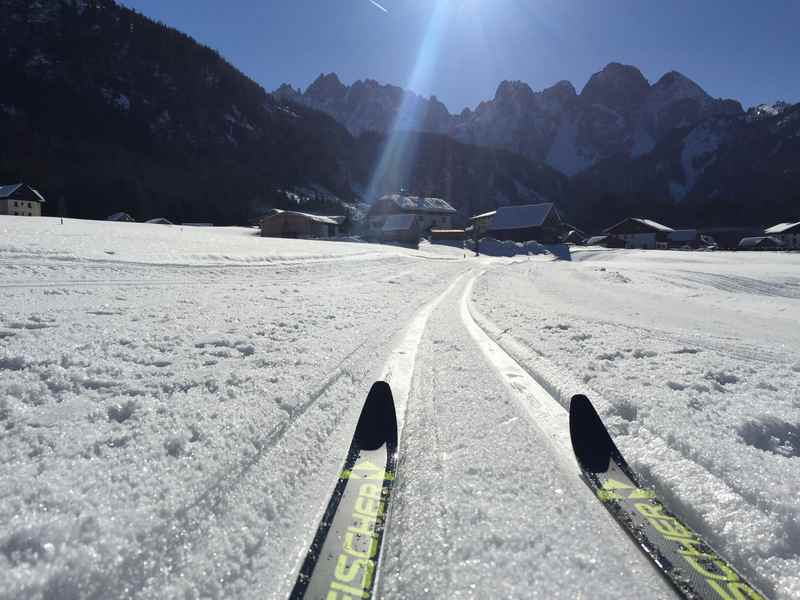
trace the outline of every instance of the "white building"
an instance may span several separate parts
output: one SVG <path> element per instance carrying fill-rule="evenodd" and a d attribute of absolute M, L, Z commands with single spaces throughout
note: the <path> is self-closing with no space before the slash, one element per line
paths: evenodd
<path fill-rule="evenodd" d="M 416 226 L 419 232 L 424 232 L 432 228 L 445 229 L 452 229 L 452 220 L 457 211 L 443 199 L 430 197 L 412 196 L 397 194 L 391 194 L 379 198 L 371 207 L 367 216 L 370 229 L 373 233 L 381 232 L 384 224 L 391 215 L 415 215 Z"/>
<path fill-rule="evenodd" d="M 42 212 L 42 206 L 45 202 L 44 198 L 38 191 L 24 183 L 19 183 L 10 185 L 0 185 L 0 215 L 25 216 L 41 216 Z"/>
<path fill-rule="evenodd" d="M 766 235 L 777 239 L 783 243 L 785 248 L 790 249 L 800 249 L 800 222 L 793 223 L 781 223 L 772 227 L 765 229 L 765 233 Z"/>

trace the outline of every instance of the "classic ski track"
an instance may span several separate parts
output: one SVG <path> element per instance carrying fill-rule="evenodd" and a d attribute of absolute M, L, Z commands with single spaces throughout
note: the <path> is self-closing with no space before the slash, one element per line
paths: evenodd
<path fill-rule="evenodd" d="M 379 378 L 391 384 L 397 413 L 398 431 L 398 456 L 402 447 L 402 432 L 404 428 L 407 405 L 419 345 L 430 315 L 463 278 L 466 273 L 462 272 L 455 277 L 444 291 L 418 309 L 401 330 L 400 341 L 396 343 L 380 371 Z M 301 552 L 296 558 L 295 565 L 285 583 L 287 594 L 296 579 L 304 557 L 316 531 L 316 526 L 308 532 L 300 546 Z M 319 523 L 327 505 L 327 496 L 325 496 L 316 514 L 310 522 Z M 376 567 L 373 590 L 380 590 L 381 580 L 381 564 Z M 385 521 L 385 534 L 383 544 L 386 544 L 386 535 L 391 535 L 391 505 Z M 398 477 L 402 476 L 398 467 Z"/>
<path fill-rule="evenodd" d="M 605 530 L 610 539 L 618 539 L 629 548 L 628 557 L 643 569 L 652 569 L 650 562 L 631 538 L 619 531 L 619 526 L 607 510 L 601 505 L 585 482 L 573 451 L 569 430 L 569 412 L 557 401 L 557 395 L 552 394 L 526 369 L 497 343 L 473 318 L 470 309 L 472 290 L 478 278 L 486 272 L 484 271 L 472 277 L 465 286 L 459 302 L 459 313 L 464 326 L 475 343 L 479 347 L 488 363 L 494 367 L 500 380 L 523 411 L 530 423 L 547 443 L 559 468 L 566 476 L 566 483 L 571 485 L 575 498 L 583 498 L 586 509 L 592 513 L 599 527 Z M 671 587 L 660 577 L 664 594 L 668 595 Z"/>
<path fill-rule="evenodd" d="M 180 570 L 201 547 L 205 546 L 213 529 L 220 526 L 216 519 L 207 519 L 203 515 L 219 515 L 235 490 L 246 484 L 249 474 L 275 451 L 281 451 L 281 441 L 291 432 L 306 426 L 304 418 L 342 377 L 352 381 L 361 377 L 352 372 L 359 364 L 368 362 L 363 353 L 374 347 L 379 348 L 398 336 L 394 327 L 381 326 L 346 354 L 332 370 L 318 380 L 301 404 L 292 408 L 284 419 L 258 440 L 255 454 L 226 467 L 207 479 L 210 484 L 190 501 L 177 508 L 168 525 L 160 525 L 146 532 L 142 536 L 159 540 L 158 551 L 148 550 L 144 556 L 138 552 L 126 557 L 114 567 L 118 596 L 124 596 L 124 592 L 133 582 L 141 589 L 157 593 L 159 577 L 164 575 L 165 566 L 169 572 Z M 463 276 L 461 272 L 443 292 L 414 311 L 406 322 L 411 334 L 421 337 L 427 318 L 435 307 Z M 392 376 L 389 367 L 394 365 L 395 381 L 407 370 L 406 361 L 410 360 L 412 372 L 416 349 L 413 356 L 402 356 L 408 351 L 406 335 L 399 356 L 389 358 L 380 372 L 387 377 Z M 333 429 L 339 428 L 348 413 L 360 411 L 360 406 L 341 403 L 333 418 Z M 178 550 L 191 546 L 193 551 L 186 556 Z M 303 478 L 296 478 L 292 489 L 303 483 Z M 420 316 L 424 316 L 422 331 L 418 331 Z M 281 515 L 285 506 L 277 505 L 276 512 Z M 319 522 L 321 512 L 313 522 Z M 392 354 L 398 354 L 397 347 Z M 292 583 L 296 576 L 293 572 Z"/>
<path fill-rule="evenodd" d="M 724 479 L 724 468 L 715 464 L 713 469 L 693 461 L 690 451 L 681 445 L 674 445 L 656 431 L 642 427 L 639 434 L 644 444 L 658 447 L 672 456 L 672 460 L 682 460 L 688 463 L 687 470 L 695 477 L 699 476 L 708 485 L 713 485 L 717 497 L 726 497 L 733 493 L 750 507 L 751 517 L 766 523 L 778 517 L 784 517 L 780 503 L 764 494 L 755 496 L 733 481 L 729 482 Z M 519 341 L 511 335 L 506 336 L 508 341 L 504 343 L 499 339 L 508 331 L 502 331 L 495 337 L 472 317 L 471 289 L 479 278 L 487 272 L 484 271 L 470 281 L 469 288 L 462 299 L 462 314 L 472 321 L 479 332 L 503 353 L 545 393 L 550 400 L 564 412 L 566 438 L 575 467 L 580 472 L 571 450 L 569 435 L 567 410 L 570 394 L 565 394 L 565 387 L 577 390 L 582 386 L 572 385 L 571 381 L 553 381 L 525 366 L 520 349 L 525 349 L 547 360 L 542 352 Z M 774 585 L 748 564 L 748 560 L 737 547 L 727 548 L 724 538 L 720 536 L 716 528 L 689 506 L 667 486 L 659 486 L 658 493 L 669 505 L 680 509 L 682 518 L 717 549 L 725 550 L 724 555 L 733 560 L 737 568 L 759 587 L 770 595 L 774 595 Z M 608 322 L 612 325 L 638 331 L 642 329 Z M 709 350 L 720 351 L 712 346 L 697 344 Z M 485 316 L 481 315 L 482 320 L 492 324 Z M 648 473 L 638 472 L 648 480 Z M 765 509 L 772 510 L 774 514 L 766 514 Z M 651 334 L 656 334 L 654 330 L 647 330 Z M 565 314 L 565 319 L 574 318 Z"/>
<path fill-rule="evenodd" d="M 511 395 L 524 410 L 530 421 L 548 441 L 564 473 L 573 474 L 579 477 L 581 472 L 573 453 L 569 432 L 568 414 L 562 405 L 523 367 L 482 329 L 472 317 L 469 306 L 470 298 L 475 283 L 480 275 L 476 275 L 466 285 L 459 302 L 459 310 L 462 321 L 475 343 L 481 350 L 489 363 L 495 367 L 499 377 Z"/>

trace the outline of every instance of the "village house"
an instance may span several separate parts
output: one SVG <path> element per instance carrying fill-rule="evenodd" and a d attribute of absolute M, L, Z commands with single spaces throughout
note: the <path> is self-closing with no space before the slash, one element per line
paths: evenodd
<path fill-rule="evenodd" d="M 41 216 L 42 212 L 42 206 L 45 202 L 44 198 L 38 191 L 24 183 L 19 183 L 10 185 L 0 185 L 0 215 L 25 216 Z"/>
<path fill-rule="evenodd" d="M 772 227 L 765 229 L 764 233 L 768 236 L 772 237 L 778 240 L 788 249 L 800 249 L 800 221 L 793 223 L 781 223 Z"/>
<path fill-rule="evenodd" d="M 339 233 L 339 226 L 344 221 L 344 217 L 338 217 L 324 216 L 298 212 L 275 209 L 272 214 L 263 217 L 260 223 L 262 237 L 307 238 L 313 238 L 336 237 Z"/>
<path fill-rule="evenodd" d="M 781 250 L 785 248 L 784 243 L 772 236 L 756 236 L 754 237 L 747 237 L 740 240 L 738 247 L 739 250 Z"/>
<path fill-rule="evenodd" d="M 498 207 L 495 211 L 484 213 L 470 218 L 474 225 L 476 238 L 488 237 L 503 241 L 513 241 L 518 242 L 537 241 L 541 243 L 557 243 L 565 232 L 566 228 L 554 204 L 549 202 L 540 204 L 520 205 Z"/>
<path fill-rule="evenodd" d="M 673 229 L 651 220 L 643 218 L 628 218 L 602 231 L 605 234 L 623 240 L 626 248 L 652 249 L 660 247 L 667 248 L 670 240 L 668 234 L 674 231 Z"/>
<path fill-rule="evenodd" d="M 383 195 L 371 207 L 367 215 L 367 219 L 370 233 L 379 234 L 388 218 L 393 215 L 414 215 L 417 229 L 421 233 L 434 228 L 450 229 L 453 225 L 452 220 L 457 211 L 448 203 L 444 200 L 439 198 L 414 196 L 399 194 Z"/>
<path fill-rule="evenodd" d="M 135 222 L 135 219 L 129 214 L 125 212 L 117 212 L 107 217 L 107 221 L 118 222 Z"/>

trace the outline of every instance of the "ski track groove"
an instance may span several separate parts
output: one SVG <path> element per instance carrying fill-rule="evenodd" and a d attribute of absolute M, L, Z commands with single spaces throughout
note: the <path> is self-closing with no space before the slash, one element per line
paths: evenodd
<path fill-rule="evenodd" d="M 128 589 L 152 590 L 154 579 L 180 570 L 197 552 L 198 542 L 207 541 L 211 530 L 217 525 L 216 519 L 207 518 L 220 513 L 235 490 L 245 482 L 252 471 L 275 450 L 288 432 L 303 425 L 303 417 L 344 377 L 354 382 L 354 376 L 347 364 L 369 363 L 368 358 L 359 356 L 367 346 L 384 347 L 397 333 L 393 327 L 380 326 L 380 333 L 372 332 L 344 356 L 312 389 L 303 403 L 288 410 L 286 418 L 278 424 L 259 440 L 252 440 L 256 450 L 255 454 L 222 469 L 208 480 L 211 484 L 191 502 L 177 509 L 169 522 L 137 535 L 141 549 L 143 539 L 155 539 L 159 544 L 143 544 L 147 548 L 159 548 L 158 552 L 137 550 L 114 566 L 117 584 L 111 587 L 113 597 L 125 597 Z M 432 301 L 418 305 L 406 322 L 411 324 L 420 312 L 432 310 L 431 303 L 441 299 L 453 287 L 454 283 Z M 333 419 L 333 429 L 339 428 L 346 414 L 355 407 L 342 402 Z M 294 487 L 303 483 L 303 478 L 296 478 L 289 486 L 288 498 L 292 499 Z M 278 506 L 277 513 L 282 513 L 284 506 Z M 182 552 L 187 548 L 191 548 L 191 552 Z M 360 412 L 360 405 L 355 408 Z"/>
<path fill-rule="evenodd" d="M 699 474 L 704 481 L 714 481 L 716 489 L 735 494 L 746 504 L 755 516 L 767 522 L 772 520 L 778 515 L 785 515 L 778 501 L 769 497 L 768 490 L 756 495 L 743 488 L 743 483 L 735 477 L 731 482 L 726 479 L 725 466 L 714 463 L 712 467 L 697 463 L 693 452 L 683 444 L 676 444 L 656 430 L 643 427 L 639 435 L 643 443 L 649 446 L 658 445 L 690 464 L 693 475 Z M 544 353 L 515 338 L 508 330 L 502 331 L 494 325 L 499 334 L 492 333 L 478 321 L 492 322 L 473 306 L 468 293 L 464 297 L 468 312 L 477 311 L 481 318 L 475 320 L 475 325 L 539 385 L 566 411 L 571 394 L 565 394 L 565 386 L 576 390 L 589 387 L 561 381 L 555 382 L 528 365 L 526 360 L 514 349 L 514 345 L 527 349 L 541 358 L 548 360 Z M 716 548 L 726 548 L 725 540 L 710 523 L 676 495 L 668 485 L 656 485 L 657 492 L 669 505 L 682 508 L 681 515 L 688 524 Z M 775 593 L 774 585 L 749 565 L 748 557 L 742 554 L 739 548 L 733 547 L 724 553 L 734 560 L 736 567 L 760 588 L 771 595 Z M 648 485 L 654 485 L 653 475 L 648 471 L 639 473 Z M 658 336 L 658 330 L 646 330 L 650 337 L 656 337 L 664 341 L 675 341 L 667 336 Z M 642 328 L 608 322 L 604 323 L 641 333 Z M 718 351 L 712 344 L 706 345 L 691 341 L 695 345 Z M 746 353 L 741 353 L 746 359 L 759 358 Z M 473 284 L 487 272 L 483 272 L 470 283 Z M 504 336 L 510 339 L 510 345 L 501 341 Z M 766 514 L 765 508 L 772 509 L 774 514 Z M 791 555 L 782 558 L 792 558 L 797 555 Z M 565 316 L 571 320 L 575 317 Z"/>

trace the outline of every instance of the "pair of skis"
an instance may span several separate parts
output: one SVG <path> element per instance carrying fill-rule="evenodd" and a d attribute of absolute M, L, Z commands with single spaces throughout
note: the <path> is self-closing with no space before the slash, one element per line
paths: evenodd
<path fill-rule="evenodd" d="M 396 475 L 398 438 L 395 408 L 390 386 L 384 382 L 376 382 L 372 387 L 362 410 L 346 460 L 315 537 L 304 561 L 291 595 L 291 600 L 368 600 L 372 597 L 378 574 L 379 561 L 392 487 Z M 689 600 L 765 600 L 763 596 L 693 531 L 668 510 L 652 491 L 641 486 L 638 478 L 620 453 L 591 403 L 584 395 L 577 395 L 572 398 L 570 409 L 570 434 L 574 452 L 587 483 L 625 531 L 629 534 L 681 596 Z"/>

